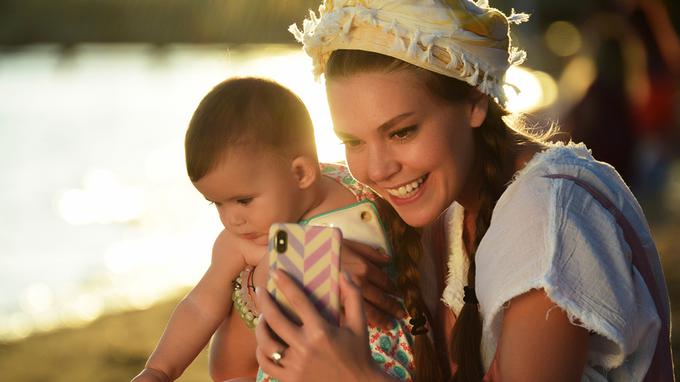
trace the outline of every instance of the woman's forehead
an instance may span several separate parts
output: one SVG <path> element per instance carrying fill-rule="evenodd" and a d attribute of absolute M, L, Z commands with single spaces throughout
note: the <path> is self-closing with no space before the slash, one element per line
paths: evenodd
<path fill-rule="evenodd" d="M 334 77 L 326 81 L 327 88 L 342 88 L 353 87 L 355 91 L 362 87 L 366 90 L 376 90 L 370 85 L 380 85 L 384 88 L 389 88 L 390 84 L 395 87 L 410 89 L 418 88 L 425 91 L 425 85 L 421 76 L 418 76 L 415 71 L 407 70 L 397 70 L 393 71 L 363 71 L 339 77 Z"/>
<path fill-rule="evenodd" d="M 336 131 L 351 134 L 358 126 L 363 130 L 367 128 L 378 129 L 395 120 L 401 120 L 405 116 L 409 117 L 418 115 L 426 112 L 439 103 L 416 75 L 405 71 L 386 73 L 362 73 L 341 78 L 337 78 L 327 81 L 327 91 L 329 106 Z"/>

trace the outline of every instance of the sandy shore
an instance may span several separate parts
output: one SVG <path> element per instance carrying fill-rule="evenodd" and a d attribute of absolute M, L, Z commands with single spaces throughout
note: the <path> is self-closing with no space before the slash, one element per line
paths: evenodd
<path fill-rule="evenodd" d="M 70 329 L 62 329 L 51 333 L 35 335 L 21 341 L 10 344 L 0 344 L 0 360 L 1 380 L 14 382 L 35 381 L 63 382 L 82 381 L 117 382 L 130 380 L 143 366 L 148 355 L 152 350 L 161 334 L 165 324 L 180 296 L 175 299 L 160 303 L 146 310 L 122 313 L 103 317 L 82 328 Z M 654 236 L 661 254 L 673 306 L 674 323 L 680 320 L 680 243 L 676 236 L 680 231 L 680 216 L 654 225 Z M 179 380 L 184 382 L 210 380 L 207 367 L 207 355 L 205 350 Z M 676 365 L 680 366 L 680 328 L 675 324 L 673 347 L 675 353 Z"/>
<path fill-rule="evenodd" d="M 180 297 L 176 299 L 158 304 L 146 310 L 122 313 L 103 317 L 82 328 L 70 329 L 63 329 L 50 333 L 35 335 L 16 343 L 0 345 L 0 368 L 2 376 L 0 380 L 18 382 L 30 381 L 53 382 L 95 381 L 106 382 L 115 382 L 128 381 L 141 370 L 149 354 L 153 349 L 164 328 L 166 322 Z M 179 380 L 187 382 L 210 381 L 207 366 L 207 353 L 205 349 Z"/>

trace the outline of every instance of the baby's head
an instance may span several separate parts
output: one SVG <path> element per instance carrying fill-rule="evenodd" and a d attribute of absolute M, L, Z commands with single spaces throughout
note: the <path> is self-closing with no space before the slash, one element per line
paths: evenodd
<path fill-rule="evenodd" d="M 309 206 L 309 198 L 306 194 L 320 177 L 312 122 L 302 101 L 288 89 L 272 81 L 256 78 L 236 78 L 224 81 L 211 90 L 202 100 L 194 113 L 185 137 L 186 163 L 189 177 L 198 190 L 210 201 L 215 203 L 225 228 L 245 239 L 264 245 L 269 227 L 273 222 L 296 221 L 300 219 Z"/>
<path fill-rule="evenodd" d="M 316 158 L 313 125 L 306 108 L 301 100 L 288 89 L 270 80 L 249 77 L 229 79 L 217 85 L 203 98 L 193 115 L 185 138 L 186 161 L 188 173 L 192 182 L 196 182 L 217 166 L 226 154 L 236 147 L 253 147 L 275 152 L 284 157 L 306 155 Z"/>

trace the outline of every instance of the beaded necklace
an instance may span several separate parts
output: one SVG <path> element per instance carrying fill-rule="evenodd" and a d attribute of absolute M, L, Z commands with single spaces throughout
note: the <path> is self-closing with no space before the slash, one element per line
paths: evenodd
<path fill-rule="evenodd" d="M 253 302 L 254 300 L 251 292 L 255 291 L 253 280 L 254 267 L 250 266 L 247 266 L 232 283 L 233 289 L 232 298 L 234 305 L 234 307 L 248 328 L 253 329 L 255 328 L 259 321 L 259 313 L 255 307 Z M 244 289 L 242 280 L 246 280 L 245 288 Z"/>

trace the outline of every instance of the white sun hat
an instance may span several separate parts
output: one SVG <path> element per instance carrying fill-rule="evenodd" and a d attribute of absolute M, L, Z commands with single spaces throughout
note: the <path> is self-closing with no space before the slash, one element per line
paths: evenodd
<path fill-rule="evenodd" d="M 526 59 L 526 53 L 512 46 L 509 34 L 511 23 L 519 24 L 528 20 L 529 15 L 512 11 L 509 16 L 494 8 L 489 7 L 488 0 L 473 1 L 469 0 L 326 0 L 319 6 L 319 15 L 310 10 L 310 18 L 304 20 L 302 31 L 294 24 L 288 29 L 303 46 L 304 51 L 313 59 L 314 73 L 317 77 L 324 73 L 327 61 L 333 51 L 343 49 L 363 50 L 391 56 L 437 73 L 458 79 L 478 88 L 482 92 L 492 97 L 503 107 L 506 102 L 504 74 L 511 65 L 519 65 Z"/>

